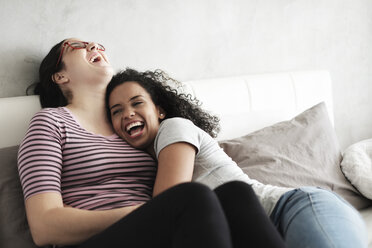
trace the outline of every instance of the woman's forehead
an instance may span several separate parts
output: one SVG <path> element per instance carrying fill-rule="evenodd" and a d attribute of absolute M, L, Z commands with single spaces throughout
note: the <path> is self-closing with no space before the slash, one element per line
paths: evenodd
<path fill-rule="evenodd" d="M 78 41 L 83 41 L 81 39 L 77 38 L 69 38 L 65 40 L 65 42 Z"/>

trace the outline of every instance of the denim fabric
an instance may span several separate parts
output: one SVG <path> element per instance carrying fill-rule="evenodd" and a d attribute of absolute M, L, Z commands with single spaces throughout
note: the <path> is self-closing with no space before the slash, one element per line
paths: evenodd
<path fill-rule="evenodd" d="M 286 242 L 288 248 L 323 248 L 327 247 L 338 248 L 351 248 L 368 247 L 368 239 L 365 224 L 359 213 L 347 202 L 335 193 L 315 187 L 303 187 L 286 192 L 279 200 L 274 209 L 270 217 L 282 235 Z"/>

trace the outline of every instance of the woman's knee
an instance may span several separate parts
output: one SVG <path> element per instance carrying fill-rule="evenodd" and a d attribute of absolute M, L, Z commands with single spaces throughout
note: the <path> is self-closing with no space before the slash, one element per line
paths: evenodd
<path fill-rule="evenodd" d="M 211 189 L 207 186 L 203 184 L 195 182 L 184 182 L 186 183 L 181 183 L 173 187 L 174 191 L 178 192 L 176 193 L 181 193 L 187 195 L 207 194 L 208 194 L 212 193 Z"/>
<path fill-rule="evenodd" d="M 349 203 L 333 192 L 315 187 L 301 187 L 290 194 L 286 201 L 282 204 L 283 208 L 281 212 L 281 223 L 282 233 L 293 233 L 288 236 L 301 236 L 301 230 L 307 230 L 308 233 L 302 239 L 311 237 L 318 240 L 317 243 L 327 242 L 336 243 L 335 247 L 350 247 L 349 244 L 362 244 L 365 242 L 365 227 L 362 219 L 360 215 Z M 353 247 L 363 247 L 356 245 Z"/>
<path fill-rule="evenodd" d="M 258 214 L 259 213 L 266 216 L 267 215 L 257 197 L 254 191 L 250 185 L 244 182 L 240 181 L 234 181 L 224 184 L 214 190 L 219 200 L 225 211 L 245 212 L 248 211 Z"/>
<path fill-rule="evenodd" d="M 234 195 L 243 195 L 247 196 L 249 195 L 256 196 L 254 191 L 252 187 L 248 184 L 242 181 L 231 181 L 221 185 L 214 190 L 217 194 Z"/>
<path fill-rule="evenodd" d="M 178 196 L 172 199 L 176 202 L 172 203 L 174 207 L 186 215 L 191 213 L 192 217 L 189 218 L 204 218 L 214 216 L 213 218 L 220 218 L 223 216 L 223 212 L 222 207 L 215 192 L 203 184 L 193 182 L 191 183 L 183 183 L 176 186 L 175 190 Z"/>
<path fill-rule="evenodd" d="M 174 195 L 170 197 L 179 203 L 182 202 L 188 203 L 189 205 L 193 203 L 197 204 L 200 203 L 207 201 L 215 201 L 216 197 L 214 193 L 210 188 L 205 185 L 199 183 L 193 182 L 189 182 L 185 183 L 182 183 L 175 186 L 168 190 L 168 193 Z"/>
<path fill-rule="evenodd" d="M 352 223 L 356 226 L 364 227 L 363 221 L 360 215 L 356 209 L 349 203 L 340 196 L 335 193 L 321 188 L 315 187 L 302 187 L 297 189 L 295 193 L 290 196 L 286 201 L 284 212 L 291 213 L 290 216 L 297 216 L 301 212 L 306 216 L 311 216 L 317 219 L 323 219 L 324 222 L 333 221 L 339 218 L 346 222 Z"/>
<path fill-rule="evenodd" d="M 336 206 L 342 205 L 343 207 L 344 202 L 337 196 L 331 192 L 317 187 L 307 186 L 292 190 L 286 193 L 280 198 L 275 207 L 271 216 L 271 217 L 277 225 L 280 222 L 291 222 L 292 218 L 302 216 L 309 216 L 324 212 L 320 209 L 324 209 L 339 208 Z"/>
<path fill-rule="evenodd" d="M 348 202 L 336 193 L 328 190 L 317 187 L 302 187 L 298 189 L 300 193 L 303 197 L 307 197 L 319 202 L 322 202 L 331 205 L 337 206 L 341 205 L 347 207 L 353 208 L 349 202 Z"/>

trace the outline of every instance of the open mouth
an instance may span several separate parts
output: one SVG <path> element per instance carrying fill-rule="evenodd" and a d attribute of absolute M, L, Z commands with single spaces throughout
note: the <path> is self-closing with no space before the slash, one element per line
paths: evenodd
<path fill-rule="evenodd" d="M 90 62 L 93 63 L 99 62 L 103 59 L 102 58 L 99 54 L 97 54 L 95 55 L 90 58 Z"/>
<path fill-rule="evenodd" d="M 135 137 L 137 136 L 143 131 L 144 127 L 144 123 L 140 121 L 130 122 L 125 128 L 125 130 L 131 137 Z"/>

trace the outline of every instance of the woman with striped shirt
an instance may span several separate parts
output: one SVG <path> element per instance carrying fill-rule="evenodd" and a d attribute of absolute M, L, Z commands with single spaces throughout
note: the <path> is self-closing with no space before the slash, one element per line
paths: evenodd
<path fill-rule="evenodd" d="M 199 183 L 183 183 L 173 187 L 152 198 L 153 187 L 157 168 L 151 156 L 140 150 L 131 147 L 115 134 L 106 116 L 104 99 L 106 87 L 112 76 L 113 70 L 105 54 L 105 48 L 98 43 L 82 41 L 78 39 L 66 39 L 55 45 L 41 63 L 39 71 L 39 81 L 36 85 L 35 93 L 40 95 L 40 101 L 43 109 L 32 118 L 28 131 L 20 147 L 18 155 L 18 169 L 24 193 L 26 211 L 31 233 L 35 243 L 40 246 L 51 244 L 60 246 L 83 247 L 176 247 L 247 247 L 244 243 L 237 245 L 233 242 L 228 221 L 224 212 L 227 206 L 233 211 L 243 205 L 240 198 L 239 202 L 220 199 L 219 195 L 231 195 L 232 191 L 236 193 L 236 186 L 232 184 L 223 185 L 214 192 Z M 274 234 L 270 244 L 263 238 L 268 247 L 283 247 L 283 243 L 279 235 Z M 266 213 L 257 212 L 257 216 Z"/>

